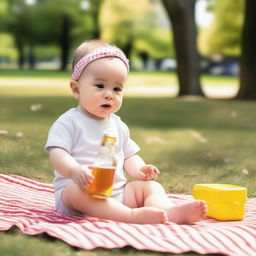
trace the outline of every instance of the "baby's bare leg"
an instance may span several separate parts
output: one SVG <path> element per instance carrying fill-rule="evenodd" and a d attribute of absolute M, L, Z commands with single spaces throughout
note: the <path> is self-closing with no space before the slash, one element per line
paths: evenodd
<path fill-rule="evenodd" d="M 151 206 L 166 210 L 172 205 L 171 201 L 167 196 L 164 189 L 158 182 L 152 181 L 135 181 L 128 183 L 125 187 L 124 200 L 124 204 L 131 208 L 134 208 L 146 206 Z"/>
<path fill-rule="evenodd" d="M 79 187 L 74 183 L 72 182 L 65 187 L 62 194 L 62 199 L 65 205 L 71 209 L 77 211 L 84 213 L 89 216 L 103 218 L 118 221 L 130 223 L 146 224 L 165 223 L 167 220 L 167 215 L 165 211 L 152 207 L 145 207 L 136 209 L 132 209 L 128 207 L 116 200 L 110 198 L 105 200 L 97 199 L 91 197 L 85 192 L 81 191 Z"/>
<path fill-rule="evenodd" d="M 195 200 L 178 205 L 174 205 L 171 201 L 167 196 L 162 186 L 158 183 L 154 181 L 133 181 L 135 182 L 128 183 L 125 188 L 125 205 L 132 208 L 147 206 L 155 207 L 166 211 L 169 221 L 174 222 L 178 224 L 189 224 L 200 220 L 206 217 L 207 211 L 207 207 L 204 201 Z"/>

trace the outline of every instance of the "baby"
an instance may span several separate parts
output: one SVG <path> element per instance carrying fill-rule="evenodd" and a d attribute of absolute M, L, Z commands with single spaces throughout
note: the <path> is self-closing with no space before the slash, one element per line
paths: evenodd
<path fill-rule="evenodd" d="M 207 207 L 205 201 L 195 200 L 176 205 L 168 198 L 162 186 L 154 180 L 159 174 L 159 170 L 155 166 L 145 163 L 142 158 L 138 155 L 139 147 L 130 137 L 129 130 L 125 123 L 115 114 L 121 107 L 123 98 L 123 93 L 129 69 L 129 62 L 123 52 L 118 48 L 100 40 L 91 40 L 81 44 L 75 52 L 73 63 L 73 72 L 70 84 L 73 95 L 78 100 L 78 107 L 70 109 L 58 118 L 50 129 L 47 142 L 45 148 L 49 153 L 50 160 L 55 170 L 55 177 L 54 181 L 56 208 L 59 214 L 75 216 L 91 216 L 129 223 L 148 224 L 165 223 L 169 221 L 179 224 L 190 224 L 204 218 L 207 213 Z M 113 193 L 111 197 L 103 200 L 94 198 L 88 195 L 88 186 L 93 181 L 92 168 L 103 134 L 113 134 L 117 139 L 116 150 L 118 162 L 113 187 Z M 124 177 L 124 173 L 138 180 L 130 182 Z"/>

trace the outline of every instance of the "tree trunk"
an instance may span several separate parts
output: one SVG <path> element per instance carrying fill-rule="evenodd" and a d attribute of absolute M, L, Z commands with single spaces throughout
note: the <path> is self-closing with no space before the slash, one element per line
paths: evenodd
<path fill-rule="evenodd" d="M 256 9 L 256 0 L 245 0 L 245 17 L 242 38 L 242 53 L 240 63 L 240 87 L 236 98 L 243 99 L 256 99 L 256 50 L 255 52 L 256 44 L 256 21 L 255 17 Z"/>
<path fill-rule="evenodd" d="M 15 42 L 18 52 L 18 64 L 20 70 L 21 68 L 21 71 L 24 67 L 25 62 L 25 58 L 24 45 L 21 39 L 19 38 L 15 38 Z"/>
<path fill-rule="evenodd" d="M 172 25 L 172 28 L 176 53 L 177 65 L 177 73 L 180 87 L 179 96 L 184 95 L 203 95 L 201 88 L 199 79 L 200 75 L 200 60 L 196 45 L 197 31 L 195 20 L 195 4 L 196 0 L 162 0 Z"/>
<path fill-rule="evenodd" d="M 31 43 L 29 45 L 29 52 L 28 57 L 29 67 L 32 71 L 35 67 L 35 56 L 34 49 L 34 45 L 35 44 Z"/>
<path fill-rule="evenodd" d="M 100 39 L 101 34 L 99 21 L 99 17 L 101 6 L 103 2 L 103 0 L 93 0 L 92 5 L 92 10 L 93 26 L 94 28 L 92 32 L 92 38 L 99 39 Z"/>
<path fill-rule="evenodd" d="M 149 56 L 147 52 L 141 51 L 143 52 L 139 52 L 139 54 L 138 54 L 143 64 L 143 70 L 146 70 L 147 69 L 147 65 L 149 58 Z"/>
<path fill-rule="evenodd" d="M 133 46 L 133 39 L 134 38 L 130 37 L 129 38 L 125 45 L 122 45 L 122 49 L 125 54 L 126 55 L 128 59 L 130 59 Z"/>
<path fill-rule="evenodd" d="M 67 69 L 68 63 L 69 54 L 71 43 L 71 21 L 69 16 L 65 14 L 63 14 L 62 19 L 62 25 L 60 37 L 61 56 L 61 65 L 60 69 L 61 71 L 65 71 Z"/>

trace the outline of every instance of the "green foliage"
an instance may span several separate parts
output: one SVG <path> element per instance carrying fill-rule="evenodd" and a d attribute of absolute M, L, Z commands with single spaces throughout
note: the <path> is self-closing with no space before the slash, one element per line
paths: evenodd
<path fill-rule="evenodd" d="M 62 54 L 65 50 L 68 54 L 69 47 L 76 37 L 83 35 L 83 40 L 89 35 L 94 28 L 93 25 L 88 26 L 89 22 L 92 18 L 90 11 L 82 9 L 80 5 L 82 0 L 51 0 L 37 1 L 33 4 L 27 4 L 25 0 L 12 0 L 10 1 L 6 1 L 7 7 L 3 12 L 2 17 L 2 30 L 4 29 L 11 34 L 20 57 L 23 56 L 28 59 L 29 53 L 38 45 L 45 45 L 50 46 L 48 54 L 45 58 L 51 57 L 50 55 L 56 56 L 60 51 L 53 50 L 53 45 L 62 46 L 64 41 L 69 44 L 68 49 L 62 47 Z M 34 57 L 42 59 L 44 51 L 38 55 Z M 35 53 L 38 54 L 38 47 Z M 0 11 L 5 8 L 1 7 Z M 64 39 L 63 35 L 67 35 Z"/>
<path fill-rule="evenodd" d="M 11 38 L 10 34 L 4 33 L 0 33 L 0 59 L 2 58 L 8 60 L 13 60 L 17 58 L 17 54 L 12 37 Z"/>
<path fill-rule="evenodd" d="M 7 0 L 1 0 L 0 3 L 0 20 L 3 20 L 7 11 Z M 0 22 L 0 32 L 4 30 L 4 26 L 3 22 Z"/>
<path fill-rule="evenodd" d="M 174 49 L 172 46 L 173 42 L 171 41 L 172 37 L 171 31 L 168 29 L 165 30 L 161 29 L 155 29 L 150 33 L 140 34 L 135 41 L 134 46 L 135 44 L 135 53 L 144 52 L 148 52 L 151 57 L 156 59 L 160 58 L 173 57 L 175 56 Z"/>
<path fill-rule="evenodd" d="M 60 53 L 60 49 L 56 46 L 46 46 L 48 47 L 42 46 L 37 46 L 35 49 L 35 54 L 37 57 L 37 59 L 38 61 L 43 60 L 51 60 L 59 57 Z"/>
<path fill-rule="evenodd" d="M 226 55 L 239 55 L 241 50 L 241 31 L 243 23 L 244 15 L 244 4 L 245 0 L 228 0 L 224 1 L 220 0 L 216 0 L 213 5 L 214 19 L 210 27 L 204 29 L 201 33 L 199 41 L 199 45 L 202 55 L 209 56 L 216 53 L 220 53 Z"/>
<path fill-rule="evenodd" d="M 160 0 L 144 0 L 138 1 L 134 0 L 128 1 L 122 0 L 118 1 L 110 0 L 84 0 L 83 2 L 88 4 L 87 9 L 81 9 L 81 0 L 51 0 L 37 1 L 32 5 L 27 5 L 25 0 L 0 0 L 0 30 L 8 31 L 12 36 L 13 40 L 6 45 L 6 40 L 0 42 L 1 48 L 0 56 L 8 56 L 12 59 L 17 57 L 16 50 L 11 50 L 14 46 L 14 42 L 19 42 L 25 45 L 37 46 L 50 46 L 49 51 L 47 51 L 42 48 L 36 48 L 36 57 L 41 59 L 45 54 L 50 57 L 60 53 L 61 52 L 53 49 L 59 45 L 61 41 L 60 36 L 63 23 L 63 16 L 67 17 L 71 25 L 71 37 L 72 47 L 76 47 L 81 41 L 91 38 L 95 35 L 97 7 L 101 9 L 99 18 L 101 33 L 101 38 L 116 44 L 121 47 L 125 47 L 131 40 L 133 49 L 132 56 L 137 56 L 141 52 L 145 52 L 152 58 L 156 59 L 175 56 L 171 31 L 168 18 Z M 243 22 L 244 0 L 208 0 L 209 7 L 215 14 L 215 19 L 210 27 L 202 30 L 199 34 L 199 45 L 200 51 L 204 56 L 209 56 L 215 53 L 221 53 L 231 55 L 238 55 L 240 52 L 241 30 Z M 38 49 L 43 49 L 41 54 Z"/>
<path fill-rule="evenodd" d="M 23 49 L 26 55 L 28 55 L 28 47 L 32 46 L 35 50 L 36 59 L 46 59 L 60 53 L 51 46 L 60 44 L 60 35 L 62 27 L 63 16 L 68 17 L 69 21 L 72 25 L 71 32 L 72 44 L 74 48 L 83 40 L 93 37 L 96 26 L 95 22 L 97 10 L 100 7 L 100 17 L 102 38 L 108 41 L 115 43 L 121 47 L 125 46 L 130 40 L 133 40 L 133 55 L 137 55 L 140 52 L 146 52 L 153 58 L 162 58 L 168 56 L 173 56 L 172 37 L 168 24 L 168 19 L 159 0 L 155 1 L 146 0 L 129 2 L 125 1 L 99 0 L 96 1 L 92 0 L 84 1 L 89 4 L 86 9 L 81 9 L 81 0 L 51 0 L 37 1 L 31 5 L 26 4 L 25 0 L 17 0 L 7 1 L 3 0 L 0 10 L 4 13 L 3 24 L 5 29 L 12 35 L 14 42 L 18 42 Z M 45 50 L 42 46 L 49 46 L 49 51 Z"/>
<path fill-rule="evenodd" d="M 141 51 L 146 52 L 153 58 L 162 58 L 168 56 L 173 56 L 173 44 L 171 40 L 170 28 L 165 26 L 168 21 L 165 13 L 161 7 L 161 3 L 158 1 L 152 1 L 148 0 L 138 1 L 134 0 L 130 1 L 122 1 L 106 0 L 103 4 L 100 18 L 100 22 L 102 30 L 102 39 L 115 43 L 122 48 L 124 46 L 131 40 L 133 40 L 134 53 L 136 54 Z M 164 26 L 160 23 L 164 23 Z"/>
<path fill-rule="evenodd" d="M 10 34 L 4 33 L 0 33 L 0 58 L 10 62 L 16 61 L 17 57 L 17 52 L 14 43 L 13 39 Z M 50 60 L 58 57 L 60 53 L 60 51 L 58 47 L 57 46 L 53 46 L 49 45 L 51 46 L 36 46 L 35 49 L 35 55 L 37 56 L 37 60 L 39 61 L 44 60 Z"/>

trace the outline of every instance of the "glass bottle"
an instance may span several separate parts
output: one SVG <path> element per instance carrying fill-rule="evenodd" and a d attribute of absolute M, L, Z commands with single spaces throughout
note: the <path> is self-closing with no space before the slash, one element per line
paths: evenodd
<path fill-rule="evenodd" d="M 102 139 L 102 140 L 99 152 L 95 160 L 94 166 L 92 170 L 92 174 L 94 177 L 93 181 L 90 185 L 88 191 L 89 195 L 95 198 L 104 199 L 112 195 L 113 187 L 113 183 L 115 174 L 116 164 L 116 159 L 115 148 L 116 138 L 111 135 L 105 134 Z"/>

